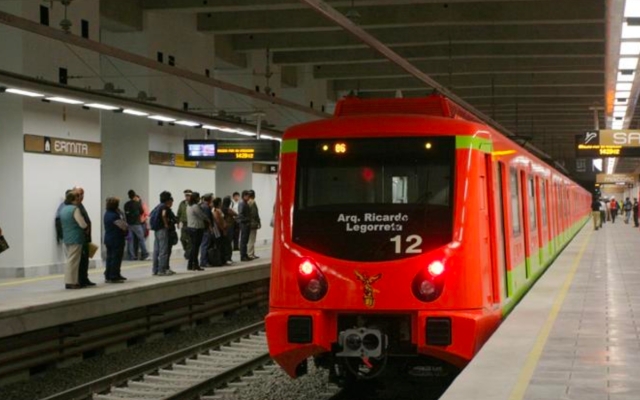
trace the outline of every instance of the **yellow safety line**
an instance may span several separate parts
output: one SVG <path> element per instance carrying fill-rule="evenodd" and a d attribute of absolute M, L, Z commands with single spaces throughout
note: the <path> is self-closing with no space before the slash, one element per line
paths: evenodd
<path fill-rule="evenodd" d="M 580 250 L 573 263 L 572 268 L 555 300 L 547 319 L 537 338 L 533 348 L 529 354 L 515 386 L 508 400 L 522 400 L 524 396 L 552 329 L 574 278 L 593 231 L 591 230 L 587 236 Z"/>

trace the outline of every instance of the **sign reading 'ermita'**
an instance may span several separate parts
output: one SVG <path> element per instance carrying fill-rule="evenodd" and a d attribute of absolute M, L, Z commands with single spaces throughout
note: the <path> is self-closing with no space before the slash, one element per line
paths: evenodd
<path fill-rule="evenodd" d="M 56 155 L 71 156 L 91 158 L 101 158 L 102 147 L 101 143 L 74 140 L 25 134 L 24 137 L 24 152 L 40 153 Z"/>

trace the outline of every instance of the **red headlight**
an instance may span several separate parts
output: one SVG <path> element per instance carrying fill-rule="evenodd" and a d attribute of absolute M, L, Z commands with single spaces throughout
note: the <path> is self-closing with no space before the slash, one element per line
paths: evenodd
<path fill-rule="evenodd" d="M 326 279 L 317 265 L 313 262 L 309 260 L 305 260 L 300 264 L 297 278 L 300 291 L 304 298 L 311 301 L 318 301 L 326 295 L 328 288 L 328 284 Z"/>
<path fill-rule="evenodd" d="M 414 278 L 412 284 L 412 291 L 415 297 L 420 300 L 425 302 L 429 302 L 433 301 L 439 297 L 443 291 L 445 266 L 443 262 L 437 260 L 430 263 L 428 267 L 418 273 Z"/>

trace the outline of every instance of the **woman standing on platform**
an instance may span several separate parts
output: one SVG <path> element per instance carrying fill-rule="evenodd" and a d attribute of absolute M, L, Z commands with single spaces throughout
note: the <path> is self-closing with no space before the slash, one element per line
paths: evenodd
<path fill-rule="evenodd" d="M 115 197 L 109 197 L 106 201 L 106 211 L 104 215 L 104 219 L 105 235 L 104 242 L 107 248 L 107 256 L 105 272 L 105 279 L 106 283 L 123 283 L 126 278 L 122 277 L 121 272 L 121 267 L 128 228 L 124 215 L 119 209 L 119 198 Z"/>
<path fill-rule="evenodd" d="M 198 192 L 192 192 L 187 209 L 187 220 L 188 230 L 191 241 L 191 247 L 187 270 L 203 271 L 198 262 L 198 256 L 203 237 L 204 232 L 207 227 L 208 218 L 203 211 L 199 204 L 200 196 Z"/>

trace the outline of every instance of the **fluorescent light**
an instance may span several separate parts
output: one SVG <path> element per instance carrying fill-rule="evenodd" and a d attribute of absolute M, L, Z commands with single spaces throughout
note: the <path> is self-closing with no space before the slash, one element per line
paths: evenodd
<path fill-rule="evenodd" d="M 203 124 L 202 129 L 213 130 L 219 130 L 222 129 L 216 126 L 208 125 L 204 125 Z"/>
<path fill-rule="evenodd" d="M 621 34 L 622 39 L 636 39 L 640 38 L 640 26 L 632 25 L 627 24 L 629 23 L 624 22 L 622 26 L 622 36 Z"/>
<path fill-rule="evenodd" d="M 630 91 L 616 91 L 615 93 L 615 97 L 618 98 L 629 98 L 630 96 Z"/>
<path fill-rule="evenodd" d="M 626 69 L 636 70 L 638 63 L 638 57 L 624 57 L 620 58 L 618 67 L 623 70 Z"/>
<path fill-rule="evenodd" d="M 635 77 L 635 72 L 630 74 L 623 74 L 620 72 L 618 72 L 617 79 L 618 82 L 633 82 L 633 81 Z"/>
<path fill-rule="evenodd" d="M 63 103 L 76 105 L 83 104 L 83 102 L 81 101 L 76 100 L 63 97 L 47 97 L 46 100 Z"/>
<path fill-rule="evenodd" d="M 614 122 L 612 125 L 612 129 L 622 129 L 623 127 L 623 123 L 621 120 L 618 124 L 618 122 Z"/>
<path fill-rule="evenodd" d="M 619 112 L 625 112 L 626 114 L 627 106 L 623 105 L 617 105 L 615 106 L 614 107 L 614 111 Z"/>
<path fill-rule="evenodd" d="M 624 12 L 624 16 L 625 18 L 636 17 L 640 17 L 640 2 L 636 0 L 627 0 L 625 6 Z"/>
<path fill-rule="evenodd" d="M 620 112 L 614 111 L 613 116 L 616 117 L 624 117 L 626 115 L 626 111 L 624 112 Z"/>
<path fill-rule="evenodd" d="M 632 84 L 630 83 L 622 83 L 618 82 L 616 85 L 616 91 L 630 91 L 632 87 Z"/>
<path fill-rule="evenodd" d="M 222 127 L 217 129 L 223 132 L 232 133 L 238 133 L 239 130 L 238 129 Z"/>
<path fill-rule="evenodd" d="M 262 139 L 268 139 L 272 140 L 273 138 L 274 137 L 269 135 L 263 134 L 261 134 L 260 137 Z"/>
<path fill-rule="evenodd" d="M 173 118 L 168 117 L 160 115 L 152 115 L 148 117 L 148 118 L 160 121 L 167 122 L 172 122 L 176 120 Z"/>
<path fill-rule="evenodd" d="M 200 123 L 186 120 L 178 120 L 180 121 L 176 121 L 175 124 L 192 127 L 197 127 L 202 125 Z"/>
<path fill-rule="evenodd" d="M 256 134 L 252 132 L 239 129 L 234 132 L 234 133 L 246 136 L 256 136 Z"/>
<path fill-rule="evenodd" d="M 640 42 L 622 42 L 621 45 L 620 51 L 620 55 L 630 55 L 637 56 L 640 52 Z"/>
<path fill-rule="evenodd" d="M 44 94 L 37 93 L 19 89 L 8 88 L 10 89 L 6 89 L 6 92 L 31 97 L 44 97 Z"/>
<path fill-rule="evenodd" d="M 114 106 L 106 105 L 98 103 L 91 103 L 83 105 L 87 107 L 94 108 L 104 110 L 108 110 L 110 111 L 117 110 L 120 108 Z"/>
<path fill-rule="evenodd" d="M 131 109 L 125 109 L 123 112 L 123 113 L 136 116 L 148 116 L 149 114 L 147 113 Z"/>

